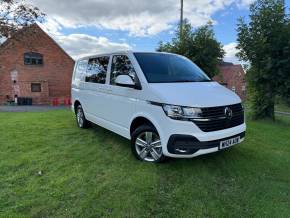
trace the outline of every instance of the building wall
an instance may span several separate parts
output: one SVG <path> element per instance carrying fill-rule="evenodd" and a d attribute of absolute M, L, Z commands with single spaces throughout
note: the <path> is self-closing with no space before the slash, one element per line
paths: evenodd
<path fill-rule="evenodd" d="M 51 38 L 36 25 L 33 25 L 25 30 L 21 30 L 14 38 L 5 43 L 0 48 L 0 104 L 6 103 L 8 95 L 11 100 L 16 95 L 19 97 L 33 97 L 33 104 L 49 104 L 53 98 L 59 98 L 60 100 L 66 97 L 70 97 L 71 88 L 71 79 L 74 63 L 74 62 Z M 43 55 L 43 65 L 24 65 L 24 52 L 36 52 Z M 31 83 L 41 83 L 41 92 L 31 92 Z"/>
<path fill-rule="evenodd" d="M 218 75 L 213 78 L 216 81 L 225 86 L 229 89 L 235 92 L 236 92 L 243 101 L 246 100 L 246 81 L 245 77 L 246 75 L 241 65 L 225 64 L 227 65 L 223 65 L 219 66 L 220 72 Z"/>

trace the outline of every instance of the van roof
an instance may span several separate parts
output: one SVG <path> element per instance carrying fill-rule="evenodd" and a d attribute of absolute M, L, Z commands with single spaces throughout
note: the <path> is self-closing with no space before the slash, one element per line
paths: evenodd
<path fill-rule="evenodd" d="M 149 51 L 139 51 L 125 50 L 121 50 L 119 51 L 107 53 L 102 53 L 86 56 L 82 57 L 76 60 L 80 61 L 78 60 L 83 60 L 96 57 L 101 56 L 108 56 L 118 54 L 124 54 L 141 53 L 156 53 L 177 55 L 177 54 L 165 52 Z"/>

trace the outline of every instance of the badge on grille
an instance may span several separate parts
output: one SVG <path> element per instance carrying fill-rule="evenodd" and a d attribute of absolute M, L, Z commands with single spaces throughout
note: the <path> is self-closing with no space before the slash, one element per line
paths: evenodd
<path fill-rule="evenodd" d="M 227 119 L 231 119 L 233 114 L 232 110 L 228 107 L 226 107 L 224 111 L 225 115 Z"/>

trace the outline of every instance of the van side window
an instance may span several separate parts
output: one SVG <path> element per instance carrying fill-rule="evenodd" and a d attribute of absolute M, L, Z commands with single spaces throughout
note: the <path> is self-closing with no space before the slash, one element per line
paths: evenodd
<path fill-rule="evenodd" d="M 74 80 L 75 79 L 77 81 L 84 81 L 86 71 L 87 67 L 88 60 L 80 60 L 77 65 L 75 72 Z"/>
<path fill-rule="evenodd" d="M 118 75 L 128 75 L 133 79 L 131 80 L 135 81 L 136 73 L 134 68 L 131 62 L 127 56 L 125 55 L 115 55 L 114 57 L 113 55 L 111 71 L 110 82 L 111 85 L 115 85 L 115 80 Z"/>
<path fill-rule="evenodd" d="M 87 82 L 105 84 L 106 80 L 106 75 L 109 62 L 109 57 L 107 56 L 103 56 L 105 57 L 98 57 L 89 59 L 86 73 L 85 82 Z"/>

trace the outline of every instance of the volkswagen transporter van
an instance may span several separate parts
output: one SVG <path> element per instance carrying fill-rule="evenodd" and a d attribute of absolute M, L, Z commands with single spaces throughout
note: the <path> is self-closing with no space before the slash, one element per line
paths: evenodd
<path fill-rule="evenodd" d="M 228 148 L 244 140 L 246 127 L 244 119 L 244 110 L 239 97 L 233 92 L 213 81 L 199 68 L 187 58 L 175 54 L 152 52 L 135 52 L 128 51 L 99 55 L 82 58 L 76 62 L 72 79 L 72 108 L 76 116 L 77 123 L 80 128 L 87 128 L 93 123 L 116 133 L 130 140 L 132 151 L 137 159 L 152 162 L 161 162 L 167 157 L 191 158 L 200 155 L 214 152 Z"/>

